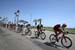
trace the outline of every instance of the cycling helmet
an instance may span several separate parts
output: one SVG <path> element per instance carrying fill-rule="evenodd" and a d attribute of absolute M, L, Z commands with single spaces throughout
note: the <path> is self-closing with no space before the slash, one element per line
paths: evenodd
<path fill-rule="evenodd" d="M 64 23 L 62 26 L 65 27 L 67 27 L 67 24 Z"/>
<path fill-rule="evenodd" d="M 29 23 L 28 26 L 31 26 Z"/>
<path fill-rule="evenodd" d="M 27 24 L 26 27 L 31 26 L 30 24 Z"/>

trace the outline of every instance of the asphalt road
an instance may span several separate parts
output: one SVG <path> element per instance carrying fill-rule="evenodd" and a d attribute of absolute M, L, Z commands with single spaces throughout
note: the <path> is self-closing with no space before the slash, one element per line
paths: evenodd
<path fill-rule="evenodd" d="M 57 48 L 53 48 L 55 47 L 48 46 L 42 43 L 44 42 L 38 39 L 36 40 L 37 39 L 32 39 L 28 37 L 30 36 L 21 36 L 21 34 L 20 33 L 16 33 L 7 29 L 3 28 L 1 28 L 0 31 L 0 50 L 60 50 Z M 31 36 L 34 36 L 34 32 L 33 35 Z M 46 39 L 45 41 L 47 41 Z"/>
<path fill-rule="evenodd" d="M 50 31 L 44 31 L 46 35 L 46 39 L 45 40 L 37 39 L 32 39 L 33 41 L 37 41 L 46 45 L 50 47 L 59 48 L 57 49 L 64 50 L 75 50 L 75 34 L 69 34 L 65 36 L 68 36 L 70 39 L 71 37 L 72 43 L 72 47 L 68 48 L 68 49 L 62 46 L 60 42 L 60 41 L 54 45 L 51 45 L 49 38 L 50 34 L 54 34 L 54 32 Z M 32 35 L 31 37 L 34 37 L 34 33 L 35 34 L 32 29 L 33 34 Z M 27 35 L 27 37 L 28 37 L 28 36 Z"/>

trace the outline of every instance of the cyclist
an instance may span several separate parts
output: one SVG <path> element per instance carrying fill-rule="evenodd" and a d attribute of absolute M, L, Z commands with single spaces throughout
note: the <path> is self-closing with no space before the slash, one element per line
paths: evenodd
<path fill-rule="evenodd" d="M 27 24 L 26 27 L 28 30 L 32 27 L 31 26 L 30 24 Z"/>
<path fill-rule="evenodd" d="M 42 33 L 43 25 L 42 24 L 38 24 L 37 26 L 38 36 L 38 38 L 41 31 Z M 36 36 L 36 38 L 37 38 L 37 37 Z"/>
<path fill-rule="evenodd" d="M 58 43 L 58 38 L 57 38 L 59 34 L 64 33 L 66 31 L 63 29 L 66 29 L 64 28 L 68 26 L 65 24 L 60 25 L 62 24 L 60 24 L 58 24 L 54 26 L 53 29 L 56 35 L 56 39 Z"/>

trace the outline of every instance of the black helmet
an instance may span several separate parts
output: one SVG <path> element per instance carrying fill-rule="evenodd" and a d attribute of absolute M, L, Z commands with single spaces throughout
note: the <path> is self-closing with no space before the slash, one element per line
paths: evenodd
<path fill-rule="evenodd" d="M 26 27 L 31 26 L 30 24 L 27 24 Z"/>

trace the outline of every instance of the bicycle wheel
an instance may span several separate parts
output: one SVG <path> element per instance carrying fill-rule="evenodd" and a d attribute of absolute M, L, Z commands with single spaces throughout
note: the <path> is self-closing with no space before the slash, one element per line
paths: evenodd
<path fill-rule="evenodd" d="M 25 33 L 26 36 L 28 34 L 28 30 L 26 28 Z"/>
<path fill-rule="evenodd" d="M 43 32 L 40 34 L 40 38 L 43 40 L 46 38 L 46 34 Z"/>
<path fill-rule="evenodd" d="M 55 43 L 56 42 L 56 38 L 54 34 L 51 34 L 49 37 L 51 43 Z"/>
<path fill-rule="evenodd" d="M 30 36 L 32 35 L 32 31 L 30 29 L 28 32 L 29 37 Z"/>
<path fill-rule="evenodd" d="M 72 41 L 69 37 L 65 36 L 65 37 L 61 39 L 61 43 L 64 47 L 69 48 L 72 46 Z"/>
<path fill-rule="evenodd" d="M 35 37 L 38 38 L 38 32 L 36 30 L 35 35 Z"/>

